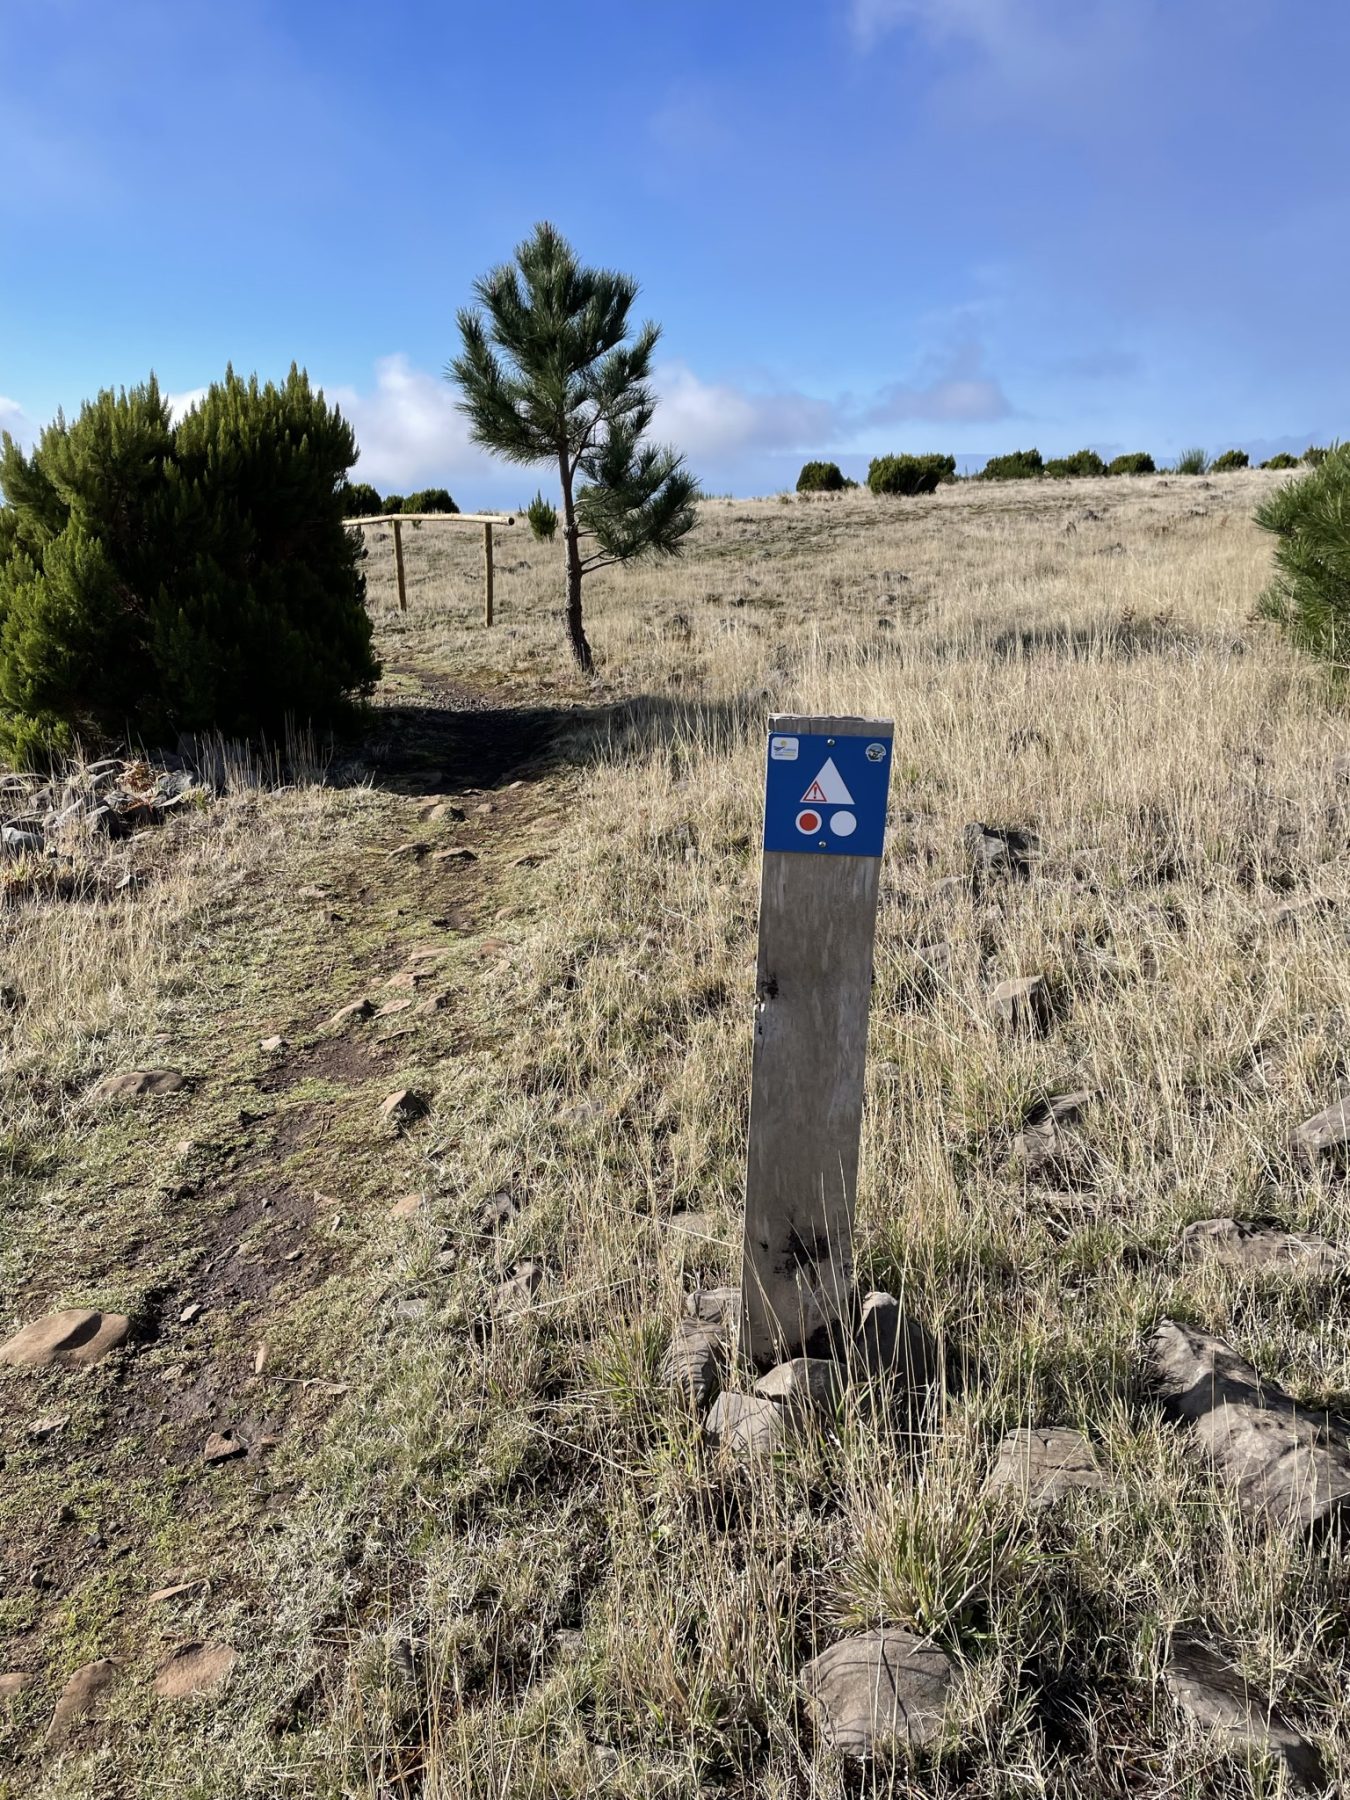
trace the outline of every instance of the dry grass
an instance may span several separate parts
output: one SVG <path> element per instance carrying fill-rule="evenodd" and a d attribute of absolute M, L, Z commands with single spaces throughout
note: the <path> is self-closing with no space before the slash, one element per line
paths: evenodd
<path fill-rule="evenodd" d="M 793 1694 L 799 1662 L 846 1626 L 885 1619 L 932 1633 L 962 1665 L 960 1700 L 941 1753 L 873 1772 L 871 1792 L 1197 1796 L 1274 1791 L 1276 1776 L 1227 1764 L 1181 1731 L 1157 1680 L 1169 1628 L 1208 1626 L 1317 1734 L 1336 1773 L 1350 1763 L 1344 1621 L 1350 1570 L 1339 1549 L 1257 1536 L 1163 1426 L 1139 1384 L 1139 1338 L 1162 1311 L 1196 1317 L 1300 1395 L 1350 1393 L 1350 1300 L 1342 1289 L 1178 1268 L 1174 1240 L 1190 1218 L 1264 1213 L 1350 1243 L 1344 1184 L 1288 1164 L 1284 1136 L 1346 1078 L 1349 793 L 1330 768 L 1347 735 L 1321 674 L 1249 620 L 1268 554 L 1247 516 L 1270 476 L 950 489 L 927 501 L 711 502 L 684 562 L 593 584 L 594 689 L 561 669 L 551 550 L 500 533 L 497 632 L 477 630 L 476 535 L 409 534 L 410 613 L 399 616 L 378 538 L 370 569 L 391 704 L 452 708 L 463 689 L 556 710 L 550 766 L 445 837 L 478 845 L 474 866 L 376 859 L 416 829 L 416 806 L 376 758 L 373 786 L 241 793 L 142 851 L 156 878 L 132 899 L 20 908 L 6 919 L 7 977 L 19 990 L 3 1071 L 10 1164 L 0 1276 L 15 1323 L 54 1303 L 127 1304 L 154 1327 L 125 1366 L 86 1378 L 6 1376 L 4 1656 L 38 1676 L 13 1715 L 7 1795 L 749 1795 L 818 1800 L 859 1792 L 859 1778 L 813 1747 Z M 754 943 L 761 732 L 765 709 L 865 712 L 897 721 L 858 1215 L 862 1266 L 942 1335 L 958 1372 L 932 1434 L 897 1441 L 857 1410 L 755 1476 L 718 1469 L 657 1376 L 682 1289 L 735 1277 Z M 202 1257 L 266 1189 L 287 1218 L 316 1187 L 338 1199 L 339 1223 L 305 1212 L 301 1270 L 226 1306 L 185 1342 L 173 1308 L 203 1282 Z M 444 1008 L 366 1067 L 317 1061 L 325 1013 L 398 964 L 445 914 Z M 1034 1520 L 980 1493 L 999 1433 L 1020 1423 L 1076 1423 L 1099 1441 L 1112 1486 Z M 1007 1152 L 1030 1104 L 1089 1087 L 1086 1171 L 1062 1193 L 1023 1184 Z M 937 885 L 962 869 L 961 828 L 973 819 L 1033 827 L 1047 849 L 1039 878 L 972 901 Z M 126 1663 L 107 1721 L 58 1760 L 35 1744 L 64 1674 L 97 1653 Z M 146 1404 L 153 1382 L 275 1426 L 275 1451 L 207 1479 L 192 1459 L 205 1416 Z M 230 1640 L 242 1659 L 228 1689 L 172 1712 L 145 1682 L 163 1641 Z M 132 1117 L 95 1119 L 79 1098 L 98 1072 L 154 1060 L 192 1068 L 198 1088 Z M 984 996 L 1006 974 L 1051 974 L 1060 1022 L 1039 1042 L 999 1035 Z M 54 1592 L 23 1584 L 63 1502 L 131 1552 L 122 1561 L 53 1549 Z M 491 1287 L 526 1256 L 549 1271 L 529 1311 L 491 1323 Z M 373 1124 L 381 1094 L 411 1083 L 432 1097 L 430 1117 L 397 1139 Z M 278 1345 L 277 1373 L 349 1383 L 332 1397 L 250 1376 L 256 1338 Z M 166 1619 L 143 1596 L 189 1564 L 213 1582 Z M 256 1040 L 273 1029 L 293 1039 L 291 1085 L 271 1088 Z M 1338 903 L 1290 932 L 1271 927 L 1276 902 L 1313 893 Z M 506 1189 L 521 1211 L 496 1235 L 479 1227 L 483 1200 Z M 413 1187 L 432 1197 L 415 1221 L 388 1221 L 387 1201 Z M 30 1419 L 62 1409 L 72 1425 L 35 1447 Z M 934 982 L 917 952 L 946 942 L 950 973 Z M 318 878 L 333 904 L 296 900 Z"/>

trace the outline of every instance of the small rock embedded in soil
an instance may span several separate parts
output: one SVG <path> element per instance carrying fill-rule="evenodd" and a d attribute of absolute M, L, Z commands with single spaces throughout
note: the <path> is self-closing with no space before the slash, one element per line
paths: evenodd
<path fill-rule="evenodd" d="M 432 861 L 443 863 L 458 861 L 468 863 L 478 860 L 477 853 L 466 847 L 453 847 L 434 853 Z"/>
<path fill-rule="evenodd" d="M 1047 1032 L 1054 1019 L 1049 983 L 1043 974 L 1011 978 L 999 983 L 989 995 L 988 1006 L 996 1020 L 1017 1030 L 1037 1035 Z"/>
<path fill-rule="evenodd" d="M 203 1303 L 193 1302 L 183 1307 L 179 1315 L 179 1322 L 183 1324 L 189 1324 L 202 1313 Z"/>
<path fill-rule="evenodd" d="M 725 1335 L 722 1325 L 713 1321 L 685 1318 L 678 1321 L 663 1361 L 662 1376 L 666 1385 L 701 1410 L 711 1404 L 719 1391 L 725 1350 Z"/>
<path fill-rule="evenodd" d="M 753 1395 L 724 1391 L 713 1403 L 706 1417 L 704 1428 L 707 1439 L 720 1450 L 745 1458 L 754 1458 L 771 1453 L 781 1445 L 785 1433 L 784 1410 L 772 1400 Z"/>
<path fill-rule="evenodd" d="M 838 1364 L 827 1358 L 800 1357 L 785 1362 L 768 1371 L 754 1385 L 754 1395 L 779 1403 L 792 1421 L 802 1421 L 814 1415 L 832 1416 L 838 1408 L 842 1392 L 842 1370 Z"/>
<path fill-rule="evenodd" d="M 30 1673 L 23 1671 L 0 1672 L 0 1703 L 13 1701 L 31 1681 Z"/>
<path fill-rule="evenodd" d="M 208 1465 L 215 1465 L 247 1454 L 248 1445 L 231 1431 L 221 1433 L 212 1433 L 207 1439 L 203 1453 L 204 1462 Z"/>
<path fill-rule="evenodd" d="M 175 1649 L 157 1666 L 154 1682 L 155 1691 L 161 1698 L 184 1698 L 212 1691 L 226 1680 L 238 1660 L 238 1653 L 230 1646 L 197 1642 L 190 1642 Z"/>
<path fill-rule="evenodd" d="M 113 1684 L 120 1672 L 118 1665 L 106 1658 L 100 1658 L 78 1669 L 68 1678 L 56 1703 L 46 1736 L 48 1746 L 58 1747 L 66 1742 L 74 1727 L 94 1713 L 101 1698 Z"/>
<path fill-rule="evenodd" d="M 269 1054 L 279 1052 L 288 1047 L 288 1040 L 277 1033 L 260 1041 L 259 1049 Z"/>
<path fill-rule="evenodd" d="M 75 1367 L 92 1365 L 125 1342 L 130 1332 L 130 1319 L 125 1316 L 81 1309 L 69 1309 L 38 1320 L 25 1327 L 0 1348 L 0 1363 L 37 1367 L 52 1366 Z"/>
<path fill-rule="evenodd" d="M 904 1314 L 896 1298 L 882 1291 L 870 1291 L 863 1299 L 856 1334 L 856 1346 L 869 1380 L 892 1383 L 896 1398 L 924 1399 L 938 1377 L 939 1361 L 936 1347 L 925 1327 Z"/>
<path fill-rule="evenodd" d="M 1035 1181 L 1076 1177 L 1080 1172 L 1081 1155 L 1066 1127 L 1076 1123 L 1083 1109 L 1095 1098 L 1091 1092 L 1083 1091 L 1049 1097 L 1029 1110 L 1014 1144 L 1014 1156 L 1027 1180 Z"/>
<path fill-rule="evenodd" d="M 543 1281 L 545 1272 L 543 1265 L 537 1261 L 530 1259 L 517 1264 L 510 1277 L 498 1285 L 494 1297 L 494 1306 L 497 1311 L 508 1312 L 518 1312 L 528 1308 Z"/>
<path fill-rule="evenodd" d="M 186 1087 L 186 1079 L 180 1070 L 166 1069 L 133 1070 L 106 1077 L 95 1086 L 90 1095 L 91 1101 L 102 1102 L 171 1094 Z"/>
<path fill-rule="evenodd" d="M 511 1195 L 505 1192 L 500 1192 L 489 1197 L 480 1209 L 478 1220 L 480 1230 L 490 1233 L 503 1229 L 517 1217 L 519 1209 Z"/>
<path fill-rule="evenodd" d="M 1256 1685 L 1250 1683 L 1208 1642 L 1188 1634 L 1177 1634 L 1172 1640 L 1163 1672 L 1164 1684 L 1179 1710 L 1221 1747 L 1236 1754 L 1265 1753 L 1284 1761 L 1292 1776 L 1305 1787 L 1322 1787 L 1325 1773 L 1320 1753 Z"/>
<path fill-rule="evenodd" d="M 429 1109 L 427 1100 L 412 1089 L 403 1089 L 389 1095 L 381 1105 L 381 1115 L 384 1120 L 400 1128 L 424 1116 Z"/>
<path fill-rule="evenodd" d="M 421 1193 L 411 1193 L 393 1203 L 389 1210 L 389 1217 L 398 1220 L 406 1220 L 414 1217 L 425 1210 L 428 1196 Z"/>
<path fill-rule="evenodd" d="M 1304 1276 L 1327 1277 L 1346 1269 L 1346 1254 L 1317 1234 L 1286 1231 L 1275 1227 L 1256 1226 L 1229 1218 L 1198 1220 L 1185 1227 L 1180 1236 L 1181 1255 L 1186 1261 L 1205 1258 L 1225 1266 L 1257 1274 L 1272 1271 L 1290 1271 Z"/>
<path fill-rule="evenodd" d="M 843 1639 L 806 1664 L 801 1673 L 815 1730 L 826 1745 L 854 1758 L 865 1758 L 884 1745 L 898 1740 L 919 1748 L 939 1738 L 955 1670 L 945 1653 L 901 1629 L 890 1627 Z"/>
<path fill-rule="evenodd" d="M 343 1006 L 327 1021 L 325 1030 L 340 1026 L 355 1020 L 363 1020 L 369 1018 L 375 1011 L 374 1002 L 367 995 Z"/>
<path fill-rule="evenodd" d="M 1300 1405 L 1276 1383 L 1267 1382 L 1224 1341 L 1194 1327 L 1164 1318 L 1146 1345 L 1146 1364 L 1158 1396 L 1170 1415 L 1190 1427 L 1193 1442 L 1235 1494 L 1241 1510 L 1261 1523 L 1311 1531 L 1335 1520 L 1350 1497 L 1350 1438 L 1344 1425 L 1325 1411 Z"/>
<path fill-rule="evenodd" d="M 741 1290 L 732 1286 L 708 1289 L 696 1289 L 686 1297 L 685 1312 L 689 1318 L 726 1328 L 735 1327 L 739 1321 L 741 1305 Z"/>
<path fill-rule="evenodd" d="M 988 876 L 1010 876 L 1024 878 L 1029 875 L 1033 863 L 1040 855 L 1040 841 L 1036 834 L 1021 828 L 989 826 L 978 822 L 968 824 L 962 832 L 963 844 L 977 881 Z"/>
<path fill-rule="evenodd" d="M 1295 1129 L 1290 1138 L 1290 1147 L 1294 1152 L 1313 1159 L 1328 1152 L 1343 1150 L 1350 1136 L 1350 1096 L 1346 1096 L 1306 1120 Z"/>
<path fill-rule="evenodd" d="M 1007 1492 L 1023 1497 L 1031 1510 L 1045 1509 L 1072 1490 L 1099 1490 L 1108 1486 L 1090 1443 L 1079 1431 L 1062 1427 L 1020 1428 L 1005 1436 L 999 1444 L 997 1459 L 985 1485 L 989 1493 Z"/>

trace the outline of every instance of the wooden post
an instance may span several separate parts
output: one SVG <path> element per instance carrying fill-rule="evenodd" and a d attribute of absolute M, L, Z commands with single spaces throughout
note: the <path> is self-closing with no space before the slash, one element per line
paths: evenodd
<path fill-rule="evenodd" d="M 407 608 L 404 565 L 401 538 L 401 522 L 397 519 L 393 519 L 393 534 L 399 605 L 401 612 L 406 612 Z"/>
<path fill-rule="evenodd" d="M 854 1289 L 853 1225 L 878 887 L 893 734 L 892 723 L 853 718 L 778 716 L 770 722 L 747 1177 L 740 1339 L 742 1354 L 761 1368 L 821 1344 L 850 1312 Z"/>
<path fill-rule="evenodd" d="M 493 524 L 485 521 L 483 529 L 484 589 L 484 625 L 490 627 L 494 621 Z"/>

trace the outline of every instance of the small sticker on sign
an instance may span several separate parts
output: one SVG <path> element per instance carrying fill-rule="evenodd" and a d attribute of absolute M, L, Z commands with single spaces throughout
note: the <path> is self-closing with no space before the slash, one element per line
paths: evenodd
<path fill-rule="evenodd" d="M 886 755 L 886 746 L 880 742 L 873 742 L 867 746 L 865 754 L 869 762 L 876 763 L 883 761 Z"/>
<path fill-rule="evenodd" d="M 799 746 L 797 737 L 783 736 L 777 736 L 770 739 L 770 755 L 773 760 L 795 761 L 799 753 Z"/>

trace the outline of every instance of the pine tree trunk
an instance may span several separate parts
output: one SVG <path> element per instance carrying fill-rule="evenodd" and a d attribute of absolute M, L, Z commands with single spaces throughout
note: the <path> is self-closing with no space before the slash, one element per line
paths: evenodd
<path fill-rule="evenodd" d="M 593 665 L 593 654 L 584 630 L 582 604 L 582 581 L 583 573 L 579 548 L 579 530 L 574 511 L 571 476 L 566 450 L 559 457 L 564 512 L 567 592 L 564 621 L 570 645 L 577 663 L 583 672 L 589 672 Z"/>

